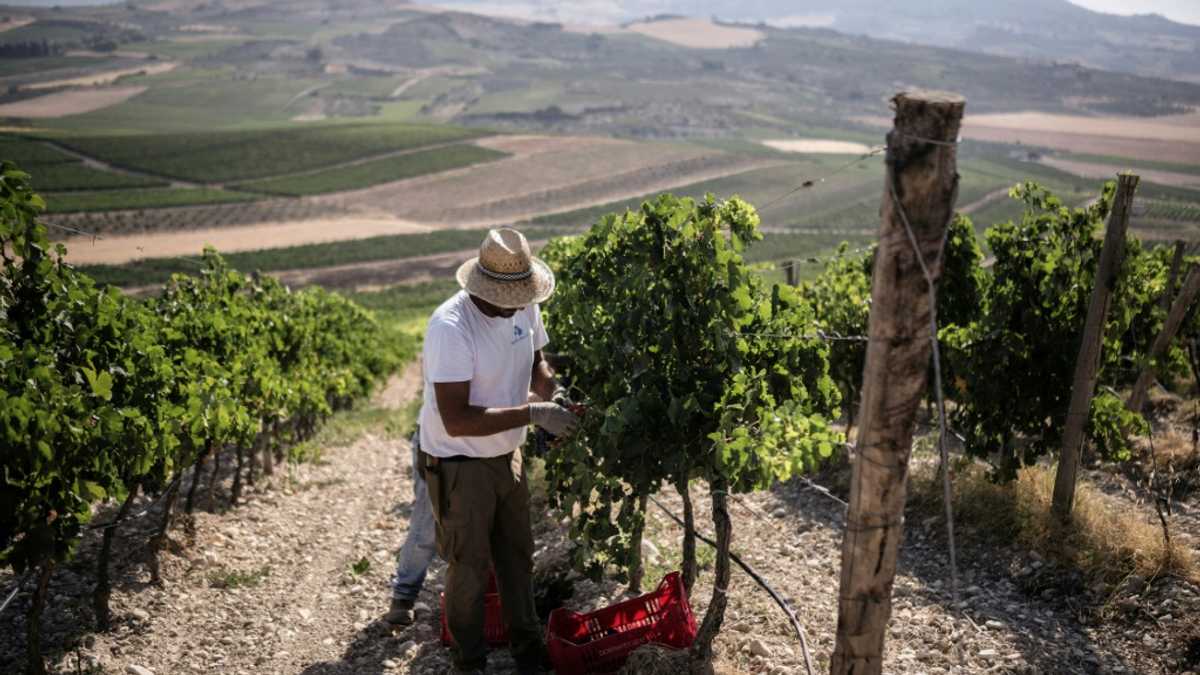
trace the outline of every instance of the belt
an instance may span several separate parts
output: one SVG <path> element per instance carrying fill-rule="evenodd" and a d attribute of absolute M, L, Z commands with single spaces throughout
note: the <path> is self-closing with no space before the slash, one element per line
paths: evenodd
<path fill-rule="evenodd" d="M 421 451 L 426 458 L 426 462 L 431 466 L 435 466 L 440 463 L 453 463 L 473 461 L 488 459 L 496 459 L 502 457 L 510 457 L 512 453 L 490 458 L 477 457 L 462 455 L 454 455 L 446 457 L 435 456 L 425 452 Z"/>

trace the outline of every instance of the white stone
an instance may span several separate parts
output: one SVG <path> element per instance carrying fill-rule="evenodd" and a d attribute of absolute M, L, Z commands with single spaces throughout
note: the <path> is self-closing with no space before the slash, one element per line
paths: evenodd
<path fill-rule="evenodd" d="M 749 644 L 749 650 L 753 655 L 767 658 L 771 656 L 771 651 L 762 640 L 754 639 Z"/>
<path fill-rule="evenodd" d="M 136 619 L 143 622 L 149 621 L 150 617 L 149 612 L 143 609 L 138 608 L 131 610 L 130 614 Z"/>
<path fill-rule="evenodd" d="M 145 667 L 138 665 L 131 664 L 126 667 L 126 673 L 129 675 L 154 675 L 153 671 Z"/>
<path fill-rule="evenodd" d="M 993 649 L 983 649 L 977 654 L 983 658 L 989 658 L 987 659 L 995 658 L 998 654 L 997 650 Z"/>
<path fill-rule="evenodd" d="M 660 560 L 661 556 L 659 549 L 653 542 L 648 539 L 642 539 L 642 553 L 646 560 L 652 563 L 656 563 Z"/>

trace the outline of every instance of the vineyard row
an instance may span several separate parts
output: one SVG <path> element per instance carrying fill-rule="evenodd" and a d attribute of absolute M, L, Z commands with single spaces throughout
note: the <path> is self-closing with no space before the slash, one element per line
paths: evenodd
<path fill-rule="evenodd" d="M 37 576 L 36 589 L 27 627 L 31 671 L 42 672 L 37 625 L 53 566 L 69 557 L 92 517 L 95 505 L 114 497 L 122 502 L 116 521 L 125 517 L 139 491 L 158 494 L 164 506 L 152 547 L 151 576 L 158 581 L 157 559 L 185 471 L 227 451 L 237 457 L 232 499 L 238 500 L 243 480 L 283 459 L 289 446 L 311 436 L 327 415 L 367 395 L 400 361 L 398 349 L 368 311 L 341 297 L 318 288 L 293 293 L 270 277 L 248 276 L 229 268 L 216 252 L 207 251 L 199 274 L 173 277 L 160 296 L 146 301 L 132 300 L 110 287 L 103 288 L 64 262 L 62 246 L 52 246 L 37 216 L 45 204 L 32 191 L 26 175 L 7 162 L 0 171 L 0 432 L 4 436 L 4 480 L 0 487 L 0 564 Z M 102 629 L 108 624 L 108 558 L 115 528 L 105 526 L 95 594 L 96 621 Z M 183 500 L 190 511 L 198 479 Z"/>

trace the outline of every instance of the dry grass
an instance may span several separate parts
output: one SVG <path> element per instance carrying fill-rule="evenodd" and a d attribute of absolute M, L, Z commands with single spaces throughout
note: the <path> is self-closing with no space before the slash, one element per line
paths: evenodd
<path fill-rule="evenodd" d="M 957 523 L 1002 543 L 1013 543 L 1080 572 L 1093 583 L 1103 583 L 1112 587 L 1134 574 L 1149 579 L 1168 574 L 1200 581 L 1191 551 L 1177 542 L 1167 547 L 1160 527 L 1127 501 L 1103 493 L 1084 479 L 1078 483 L 1071 522 L 1064 527 L 1050 513 L 1055 473 L 1052 467 L 1038 466 L 1025 468 L 1011 484 L 994 484 L 981 466 L 971 465 L 959 471 L 954 480 L 954 509 Z M 913 470 L 912 501 L 919 507 L 940 513 L 941 487 L 933 464 L 923 464 Z"/>
<path fill-rule="evenodd" d="M 640 647 L 630 655 L 619 673 L 623 675 L 677 675 L 688 672 L 690 663 L 688 650 L 677 650 L 654 644 L 647 644 Z"/>
<path fill-rule="evenodd" d="M 688 650 L 679 650 L 652 643 L 648 643 L 640 647 L 630 654 L 624 665 L 618 673 L 620 675 L 686 675 L 693 672 Z M 702 672 L 711 675 L 741 675 L 740 671 L 726 664 L 719 662 L 710 666 L 700 666 Z"/>

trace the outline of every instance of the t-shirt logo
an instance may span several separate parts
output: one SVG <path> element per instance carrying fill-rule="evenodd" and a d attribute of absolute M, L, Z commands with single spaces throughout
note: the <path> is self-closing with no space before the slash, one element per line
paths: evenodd
<path fill-rule="evenodd" d="M 527 338 L 529 334 L 522 329 L 519 325 L 514 325 L 513 334 L 514 336 L 511 344 L 515 344 L 523 339 Z"/>

